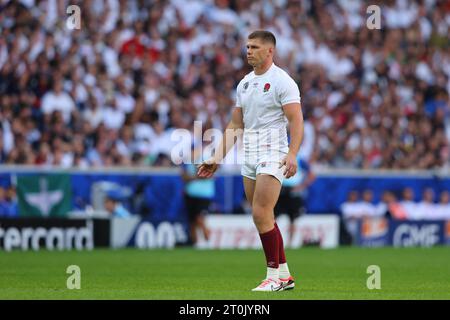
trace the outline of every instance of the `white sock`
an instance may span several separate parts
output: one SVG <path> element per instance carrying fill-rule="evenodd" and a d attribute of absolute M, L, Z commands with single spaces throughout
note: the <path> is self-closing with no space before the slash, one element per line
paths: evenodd
<path fill-rule="evenodd" d="M 269 278 L 274 280 L 278 281 L 279 277 L 279 269 L 277 268 L 273 268 L 267 267 L 267 274 L 266 278 L 269 279 Z"/>
<path fill-rule="evenodd" d="M 283 279 L 289 278 L 290 276 L 289 268 L 288 267 L 287 263 L 282 263 L 284 264 L 279 264 L 279 277 Z"/>

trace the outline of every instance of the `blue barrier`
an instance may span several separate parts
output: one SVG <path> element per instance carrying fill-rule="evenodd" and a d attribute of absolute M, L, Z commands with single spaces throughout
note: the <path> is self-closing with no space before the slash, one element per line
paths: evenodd
<path fill-rule="evenodd" d="M 180 215 L 185 216 L 184 211 L 183 190 L 184 184 L 177 170 L 165 171 L 140 172 L 136 170 L 122 171 L 115 170 L 107 171 L 60 171 L 70 174 L 73 194 L 72 199 L 74 209 L 81 209 L 87 204 L 91 204 L 91 188 L 93 183 L 101 181 L 115 182 L 123 186 L 130 187 L 134 195 L 141 194 L 145 208 L 144 212 L 136 212 L 144 216 L 150 214 L 159 220 L 175 221 L 180 219 Z M 420 200 L 422 190 L 427 187 L 432 188 L 437 194 L 443 190 L 450 190 L 450 178 L 428 174 L 398 174 L 394 175 L 387 173 L 381 175 L 352 173 L 348 175 L 338 174 L 317 174 L 317 178 L 310 188 L 306 202 L 307 213 L 340 213 L 339 207 L 346 199 L 349 191 L 369 189 L 374 192 L 374 202 L 378 202 L 383 192 L 389 190 L 400 195 L 401 190 L 406 187 L 412 188 L 416 195 L 416 201 Z M 244 191 L 241 176 L 237 174 L 233 175 L 220 175 L 216 176 L 216 195 L 214 199 L 214 212 L 232 213 L 237 211 L 244 199 Z M 7 171 L 3 168 L 0 172 L 0 186 L 7 187 L 11 185 L 18 174 L 49 174 L 55 171 L 31 170 L 13 170 Z M 131 201 L 128 205 L 133 210 L 133 205 Z"/>

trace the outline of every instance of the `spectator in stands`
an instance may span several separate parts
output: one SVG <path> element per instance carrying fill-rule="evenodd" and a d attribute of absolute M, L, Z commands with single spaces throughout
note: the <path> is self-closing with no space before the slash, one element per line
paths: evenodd
<path fill-rule="evenodd" d="M 377 206 L 373 203 L 373 197 L 374 199 L 373 193 L 371 190 L 367 189 L 363 191 L 362 195 L 362 199 L 361 199 L 359 208 L 360 212 L 359 214 L 360 218 L 373 217 L 375 217 L 379 215 Z"/>
<path fill-rule="evenodd" d="M 437 213 L 437 207 L 434 200 L 435 196 L 434 190 L 431 188 L 425 188 L 423 191 L 422 196 L 422 200 L 417 204 L 416 209 L 416 214 L 413 216 L 414 220 L 433 220 L 435 217 Z"/>
<path fill-rule="evenodd" d="M 120 137 L 116 144 L 117 149 L 121 156 L 131 159 L 133 154 L 135 153 L 135 145 L 133 137 L 133 132 L 132 127 L 128 126 L 125 126 L 121 128 L 119 135 Z"/>
<path fill-rule="evenodd" d="M 78 112 L 75 106 L 75 104 L 72 98 L 68 93 L 63 90 L 63 78 L 55 77 L 53 81 L 53 87 L 52 91 L 47 92 L 42 98 L 41 109 L 44 115 L 50 115 L 56 111 L 61 111 L 64 121 L 67 126 L 71 121 L 72 114 Z"/>
<path fill-rule="evenodd" d="M 83 120 L 90 125 L 91 128 L 96 129 L 99 125 L 104 120 L 105 108 L 101 107 L 96 97 L 92 95 L 90 95 L 88 99 L 87 103 L 82 115 Z"/>
<path fill-rule="evenodd" d="M 124 111 L 119 107 L 118 102 L 116 99 L 111 99 L 107 101 L 107 104 L 103 113 L 103 117 L 102 122 L 107 129 L 120 130 L 118 129 L 122 128 L 125 122 L 125 118 L 126 116 Z"/>
<path fill-rule="evenodd" d="M 434 217 L 435 219 L 450 220 L 450 192 L 446 190 L 445 190 L 440 193 L 440 197 L 439 202 L 436 206 L 437 207 L 436 211 L 437 211 Z"/>
<path fill-rule="evenodd" d="M 389 206 L 392 201 L 393 197 L 393 195 L 391 191 L 385 190 L 382 194 L 380 202 L 377 204 L 376 209 L 376 215 L 379 216 L 384 216 L 388 217 L 392 215 L 390 211 L 390 210 Z"/>
<path fill-rule="evenodd" d="M 415 220 L 417 216 L 417 202 L 415 202 L 415 197 L 414 192 L 412 188 L 407 187 L 403 189 L 402 194 L 402 200 L 399 202 L 403 210 L 401 215 L 405 215 L 396 217 L 402 219 Z"/>
<path fill-rule="evenodd" d="M 381 202 L 378 207 L 379 211 L 378 212 L 380 216 L 386 216 L 384 217 L 400 220 L 406 219 L 406 213 L 404 209 L 397 199 L 395 194 L 391 191 L 385 191 L 382 196 Z"/>
<path fill-rule="evenodd" d="M 358 214 L 355 213 L 359 210 L 358 207 L 359 195 L 358 191 L 354 190 L 353 190 L 348 193 L 348 197 L 346 201 L 341 204 L 341 210 L 342 214 L 346 217 L 354 217 Z"/>

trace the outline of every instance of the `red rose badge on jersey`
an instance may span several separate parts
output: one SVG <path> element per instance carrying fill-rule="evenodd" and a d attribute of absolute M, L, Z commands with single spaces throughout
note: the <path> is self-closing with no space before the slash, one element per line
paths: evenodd
<path fill-rule="evenodd" d="M 267 92 L 270 88 L 270 83 L 266 83 L 264 86 L 264 92 Z"/>

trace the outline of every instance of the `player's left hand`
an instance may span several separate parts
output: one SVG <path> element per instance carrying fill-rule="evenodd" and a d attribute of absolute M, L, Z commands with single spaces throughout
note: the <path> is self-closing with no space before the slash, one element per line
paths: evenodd
<path fill-rule="evenodd" d="M 297 171 L 297 163 L 296 156 L 289 153 L 285 157 L 280 164 L 279 168 L 283 167 L 281 166 L 286 166 L 286 167 L 283 174 L 287 179 L 295 175 Z"/>

